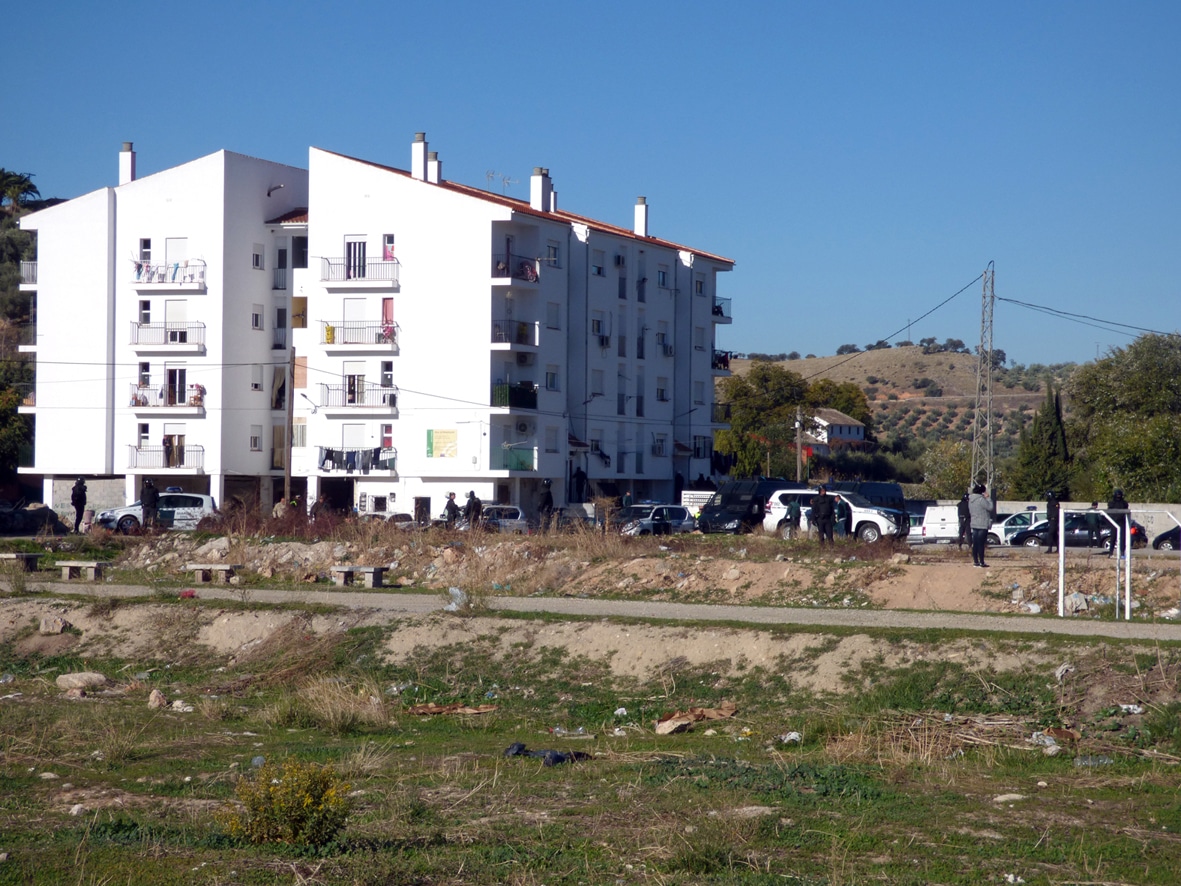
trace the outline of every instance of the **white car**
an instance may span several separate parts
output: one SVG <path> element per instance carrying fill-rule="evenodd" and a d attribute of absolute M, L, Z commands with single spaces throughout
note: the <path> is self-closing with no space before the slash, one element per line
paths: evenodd
<path fill-rule="evenodd" d="M 992 524 L 987 535 L 987 544 L 992 545 L 1008 544 L 1012 535 L 1019 531 L 1030 528 L 1034 523 L 1047 519 L 1047 514 L 1045 510 L 1030 509 L 1010 515 L 1004 519 Z"/>
<path fill-rule="evenodd" d="M 491 505 L 483 508 L 481 520 L 487 530 L 513 534 L 528 534 L 530 530 L 528 522 L 522 509 L 516 506 L 508 505 Z"/>
<path fill-rule="evenodd" d="M 213 498 L 208 495 L 177 492 L 162 492 L 159 497 L 157 508 L 157 523 L 160 528 L 183 530 L 194 530 L 202 519 L 218 512 Z M 143 525 L 142 505 L 139 500 L 128 506 L 103 511 L 97 515 L 95 523 L 103 528 L 128 533 L 138 531 Z"/>
<path fill-rule="evenodd" d="M 834 498 L 845 500 L 852 512 L 852 534 L 862 541 L 873 543 L 884 537 L 906 538 L 910 528 L 908 516 L 903 512 L 874 505 L 859 494 L 848 492 L 832 493 Z M 819 491 L 796 488 L 776 490 L 769 496 L 763 524 L 765 531 L 777 533 L 783 538 L 787 538 L 787 505 L 793 497 L 799 501 L 801 513 L 801 531 L 808 532 L 808 517 L 812 499 Z"/>

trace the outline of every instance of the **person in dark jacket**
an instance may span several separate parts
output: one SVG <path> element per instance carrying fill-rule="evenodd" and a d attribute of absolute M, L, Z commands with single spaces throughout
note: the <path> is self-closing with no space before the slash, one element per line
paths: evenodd
<path fill-rule="evenodd" d="M 159 500 L 159 493 L 152 479 L 148 478 L 144 482 L 140 497 L 144 529 L 155 529 L 157 525 L 157 512 Z"/>
<path fill-rule="evenodd" d="M 554 504 L 552 492 L 552 481 L 546 478 L 543 482 L 543 492 L 540 500 L 539 509 L 542 530 L 548 532 L 554 508 Z"/>
<path fill-rule="evenodd" d="M 461 516 L 461 510 L 455 500 L 455 492 L 450 492 L 447 497 L 447 501 L 444 508 L 444 513 L 445 523 L 448 528 L 452 527 Z"/>
<path fill-rule="evenodd" d="M 1098 509 L 1098 502 L 1093 501 L 1088 511 L 1085 516 L 1085 520 L 1088 533 L 1088 547 L 1094 547 L 1099 539 L 1100 525 L 1100 519 Z"/>
<path fill-rule="evenodd" d="M 482 514 L 482 502 L 476 495 L 474 491 L 469 491 L 463 511 L 464 518 L 468 523 L 470 528 L 475 529 L 479 525 Z"/>
<path fill-rule="evenodd" d="M 818 494 L 811 501 L 811 522 L 817 529 L 821 547 L 833 543 L 833 529 L 835 514 L 835 499 L 827 494 L 825 485 L 820 485 Z"/>
<path fill-rule="evenodd" d="M 1054 552 L 1058 545 L 1059 525 L 1060 507 L 1054 491 L 1048 491 L 1046 503 L 1047 523 L 1045 534 L 1045 539 L 1047 546 L 1046 554 Z"/>
<path fill-rule="evenodd" d="M 81 477 L 77 479 L 71 491 L 71 503 L 75 510 L 75 516 L 74 533 L 78 534 L 87 502 L 87 490 L 85 482 Z"/>
<path fill-rule="evenodd" d="M 965 492 L 957 506 L 958 525 L 959 531 L 957 540 L 958 550 L 962 550 L 963 545 L 967 542 L 970 546 L 970 535 L 971 531 L 970 522 L 969 495 Z"/>
<path fill-rule="evenodd" d="M 835 496 L 835 521 L 836 535 L 843 538 L 849 535 L 850 531 L 851 517 L 851 509 L 849 505 L 842 496 Z"/>
<path fill-rule="evenodd" d="M 1123 557 L 1123 535 L 1126 526 L 1126 522 L 1130 517 L 1130 506 L 1124 496 L 1123 490 L 1116 488 L 1108 504 L 1107 513 L 1116 524 L 1112 531 L 1111 540 L 1111 545 L 1108 552 L 1108 556 Z"/>

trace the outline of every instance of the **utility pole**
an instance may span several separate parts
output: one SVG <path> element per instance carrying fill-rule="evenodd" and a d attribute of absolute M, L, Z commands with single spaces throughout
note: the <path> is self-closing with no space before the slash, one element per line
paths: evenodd
<path fill-rule="evenodd" d="M 993 414 L 992 391 L 993 359 L 993 316 L 995 299 L 994 286 L 994 262 L 990 261 L 983 275 L 981 332 L 978 353 L 977 377 L 972 449 L 971 483 L 984 483 L 995 502 L 993 454 Z"/>
<path fill-rule="evenodd" d="M 801 407 L 797 404 L 795 424 L 796 434 L 796 479 L 797 483 L 802 482 L 802 418 Z"/>

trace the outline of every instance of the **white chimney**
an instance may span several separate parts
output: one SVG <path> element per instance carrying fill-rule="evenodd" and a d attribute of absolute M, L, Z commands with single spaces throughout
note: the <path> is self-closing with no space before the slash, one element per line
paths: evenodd
<path fill-rule="evenodd" d="M 421 181 L 427 181 L 427 144 L 425 132 L 417 132 L 412 145 L 412 160 L 411 169 L 412 177 Z"/>
<path fill-rule="evenodd" d="M 648 237 L 648 208 L 645 196 L 638 196 L 634 212 L 634 233 L 639 236 Z"/>
<path fill-rule="evenodd" d="M 132 142 L 124 142 L 119 157 L 119 184 L 122 185 L 136 180 L 136 154 L 133 148 Z"/>
<path fill-rule="evenodd" d="M 431 183 L 438 184 L 442 178 L 441 173 L 442 165 L 438 158 L 438 152 L 432 151 L 427 153 L 427 181 Z"/>
<path fill-rule="evenodd" d="M 548 168 L 535 167 L 531 177 L 530 204 L 533 209 L 545 212 L 552 211 L 553 197 L 553 191 Z"/>

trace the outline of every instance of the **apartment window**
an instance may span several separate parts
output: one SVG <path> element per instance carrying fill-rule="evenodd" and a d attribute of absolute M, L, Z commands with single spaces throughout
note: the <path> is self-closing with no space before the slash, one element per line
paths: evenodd
<path fill-rule="evenodd" d="M 626 346 L 627 336 L 621 332 L 618 337 L 618 356 L 624 359 L 627 355 L 627 344 Z"/>
<path fill-rule="evenodd" d="M 546 367 L 545 380 L 546 389 L 552 391 L 560 391 L 558 365 L 550 365 Z"/>
<path fill-rule="evenodd" d="M 140 362 L 138 366 L 138 373 L 137 384 L 141 387 L 146 387 L 150 386 L 150 362 Z"/>
<path fill-rule="evenodd" d="M 636 339 L 636 359 L 644 359 L 646 350 L 645 343 L 646 338 L 645 333 L 647 328 L 644 324 L 644 319 L 642 315 L 638 319 L 638 327 Z"/>
<path fill-rule="evenodd" d="M 141 300 L 139 303 L 139 308 L 138 312 L 139 322 L 144 325 L 150 324 L 151 320 L 151 305 L 149 300 Z"/>
<path fill-rule="evenodd" d="M 263 367 L 259 364 L 254 364 L 251 368 L 251 391 L 263 391 Z"/>
<path fill-rule="evenodd" d="M 260 331 L 264 329 L 263 306 L 258 304 L 252 305 L 251 322 L 251 329 Z"/>
<path fill-rule="evenodd" d="M 646 289 L 647 277 L 641 277 L 636 281 L 637 301 L 642 303 L 646 302 Z"/>
<path fill-rule="evenodd" d="M 150 238 L 141 238 L 139 242 L 139 260 L 146 263 L 150 262 L 152 250 Z"/>
<path fill-rule="evenodd" d="M 388 423 L 380 425 L 381 446 L 385 449 L 391 449 L 393 446 L 393 425 Z"/>
<path fill-rule="evenodd" d="M 550 267 L 561 268 L 560 253 L 560 245 L 555 241 L 548 241 L 546 249 L 546 262 Z"/>
<path fill-rule="evenodd" d="M 694 332 L 694 346 L 695 350 L 701 351 L 705 350 L 705 331 L 704 327 L 695 327 Z"/>
<path fill-rule="evenodd" d="M 550 329 L 560 329 L 560 305 L 556 302 L 548 302 L 546 306 L 546 326 Z"/>
<path fill-rule="evenodd" d="M 292 239 L 292 268 L 299 269 L 306 269 L 308 266 L 308 236 L 294 236 Z"/>
<path fill-rule="evenodd" d="M 655 437 L 652 448 L 652 452 L 654 456 L 663 456 L 666 454 L 667 438 L 666 434 L 657 434 Z"/>
<path fill-rule="evenodd" d="M 656 383 L 656 399 L 660 402 L 666 402 L 669 400 L 668 389 L 668 381 L 667 377 L 658 377 Z"/>
<path fill-rule="evenodd" d="M 383 388 L 393 388 L 393 374 L 392 369 L 393 365 L 393 361 L 381 361 L 380 372 L 380 383 Z"/>
<path fill-rule="evenodd" d="M 590 323 L 590 328 L 591 334 L 600 336 L 604 335 L 603 316 L 601 312 L 596 311 L 592 316 Z"/>
<path fill-rule="evenodd" d="M 559 431 L 557 427 L 550 427 L 545 428 L 544 443 L 546 453 L 557 453 L 559 450 L 558 442 L 559 438 Z"/>
<path fill-rule="evenodd" d="M 307 446 L 307 430 L 306 417 L 293 418 L 292 433 L 292 444 L 293 448 L 303 448 Z"/>
<path fill-rule="evenodd" d="M 395 260 L 395 235 L 391 233 L 383 235 L 383 261 L 391 262 Z"/>
<path fill-rule="evenodd" d="M 618 298 L 626 300 L 627 296 L 627 279 L 625 275 L 621 275 L 618 279 Z"/>
<path fill-rule="evenodd" d="M 279 247 L 276 251 L 276 260 L 272 288 L 276 290 L 287 290 L 288 251 L 286 247 Z"/>
<path fill-rule="evenodd" d="M 713 453 L 713 441 L 711 436 L 695 435 L 693 438 L 693 458 L 711 458 Z"/>
<path fill-rule="evenodd" d="M 596 454 L 602 452 L 601 439 L 601 435 L 602 433 L 600 429 L 592 429 L 590 433 L 589 447 L 591 452 Z"/>
<path fill-rule="evenodd" d="M 659 288 L 664 289 L 669 289 L 669 272 L 667 266 L 662 265 L 658 268 L 657 275 L 657 283 Z"/>
<path fill-rule="evenodd" d="M 260 244 L 254 244 L 252 252 L 252 268 L 258 270 L 263 270 L 265 267 L 263 246 Z"/>
<path fill-rule="evenodd" d="M 591 275 L 601 277 L 605 276 L 605 253 L 601 250 L 593 250 L 592 254 Z"/>
<path fill-rule="evenodd" d="M 280 470 L 284 468 L 286 464 L 287 447 L 286 444 L 286 428 L 282 425 L 272 425 L 271 470 Z"/>
<path fill-rule="evenodd" d="M 250 430 L 249 443 L 250 451 L 262 451 L 262 425 L 251 425 Z"/>
<path fill-rule="evenodd" d="M 703 296 L 705 293 L 705 281 L 702 275 L 695 275 L 694 284 L 694 288 L 695 294 Z"/>
<path fill-rule="evenodd" d="M 621 448 L 617 448 L 616 453 L 616 470 L 617 474 L 623 474 L 625 471 L 625 451 Z"/>
<path fill-rule="evenodd" d="M 596 369 L 591 371 L 591 375 L 590 394 L 601 396 L 604 394 L 604 374 L 603 370 Z"/>
<path fill-rule="evenodd" d="M 147 423 L 139 423 L 137 427 L 138 444 L 141 448 L 150 444 L 150 425 Z"/>
<path fill-rule="evenodd" d="M 693 391 L 694 405 L 701 405 L 705 403 L 704 394 L 704 381 L 695 381 L 693 387 Z"/>
<path fill-rule="evenodd" d="M 634 454 L 634 459 L 635 465 L 634 470 L 636 474 L 644 474 L 643 455 L 643 450 L 638 447 L 637 448 Z"/>

